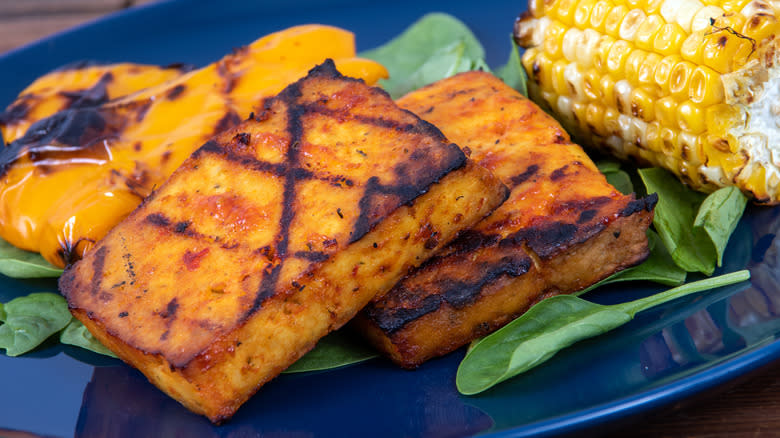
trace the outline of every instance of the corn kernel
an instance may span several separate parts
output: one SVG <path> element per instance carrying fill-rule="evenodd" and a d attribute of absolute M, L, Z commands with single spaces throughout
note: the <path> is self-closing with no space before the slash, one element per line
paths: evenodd
<path fill-rule="evenodd" d="M 626 14 L 620 26 L 618 34 L 620 38 L 629 41 L 633 41 L 639 27 L 646 20 L 646 14 L 640 9 L 633 9 Z"/>
<path fill-rule="evenodd" d="M 690 90 L 689 89 L 690 79 L 695 68 L 695 67 L 692 63 L 685 61 L 681 61 L 672 69 L 669 81 L 669 91 L 673 97 L 674 97 L 679 101 L 687 100 L 690 96 L 689 95 Z"/>
<path fill-rule="evenodd" d="M 777 17 L 770 13 L 758 13 L 748 18 L 740 32 L 742 34 L 757 41 L 763 40 L 767 38 L 771 35 L 777 35 L 780 30 L 780 24 Z"/>
<path fill-rule="evenodd" d="M 577 0 L 557 0 L 556 5 L 554 9 L 553 14 L 557 15 L 558 19 L 563 23 L 568 26 L 572 26 L 574 23 L 574 18 L 577 5 Z"/>
<path fill-rule="evenodd" d="M 680 52 L 682 58 L 695 64 L 701 64 L 703 46 L 705 35 L 703 31 L 700 32 L 694 32 L 688 35 L 688 36 L 683 42 Z"/>
<path fill-rule="evenodd" d="M 558 58 L 562 57 L 562 43 L 563 37 L 567 29 L 563 24 L 557 21 L 552 21 L 547 27 L 545 31 L 544 46 L 544 51 L 553 58 Z"/>
<path fill-rule="evenodd" d="M 594 4 L 593 8 L 591 12 L 589 20 L 590 22 L 590 27 L 600 32 L 604 32 L 604 23 L 607 16 L 609 12 L 613 6 L 612 2 L 608 0 L 600 0 Z"/>
<path fill-rule="evenodd" d="M 615 99 L 615 82 L 610 75 L 603 75 L 599 82 L 603 98 L 603 102 L 605 102 L 609 105 L 614 105 Z"/>
<path fill-rule="evenodd" d="M 589 22 L 591 12 L 596 4 L 597 0 L 582 0 L 577 6 L 575 10 L 574 19 L 574 23 L 578 28 L 583 29 L 590 29 Z"/>
<path fill-rule="evenodd" d="M 702 49 L 702 63 L 707 66 L 720 73 L 728 73 L 732 71 L 736 55 L 743 43 L 747 43 L 745 40 L 725 30 L 721 30 L 707 34 L 704 38 L 704 43 Z"/>
<path fill-rule="evenodd" d="M 637 47 L 644 50 L 653 50 L 653 45 L 656 35 L 664 23 L 663 18 L 659 15 L 648 15 L 645 19 L 639 26 L 634 37 L 634 42 Z"/>
<path fill-rule="evenodd" d="M 576 63 L 569 63 L 564 70 L 564 78 L 568 87 L 568 94 L 574 101 L 584 100 L 585 96 L 583 82 L 584 76 Z"/>
<path fill-rule="evenodd" d="M 654 14 L 659 13 L 662 6 L 665 0 L 645 0 L 643 10 L 645 10 L 647 14 Z"/>
<path fill-rule="evenodd" d="M 632 115 L 646 122 L 650 122 L 654 120 L 655 117 L 654 112 L 654 100 L 643 88 L 636 88 L 631 91 L 630 102 L 630 110 Z"/>
<path fill-rule="evenodd" d="M 583 79 L 583 92 L 585 96 L 588 100 L 594 101 L 598 101 L 602 100 L 603 96 L 599 82 L 601 78 L 601 74 L 593 67 L 585 72 Z"/>
<path fill-rule="evenodd" d="M 607 64 L 607 59 L 609 58 L 609 54 L 612 47 L 615 43 L 617 41 L 612 37 L 605 35 L 601 37 L 601 38 L 598 44 L 593 61 L 593 64 L 600 72 L 605 73 L 608 71 Z"/>
<path fill-rule="evenodd" d="M 598 104 L 592 103 L 587 105 L 585 116 L 585 122 L 589 129 L 600 136 L 607 136 L 608 133 L 604 126 L 604 116 L 605 114 L 604 107 Z"/>
<path fill-rule="evenodd" d="M 614 89 L 615 101 L 608 103 L 615 106 L 618 111 L 623 114 L 630 114 L 631 108 L 631 96 L 632 88 L 630 84 L 627 80 L 623 79 L 615 83 Z"/>
<path fill-rule="evenodd" d="M 660 132 L 661 128 L 658 122 L 652 122 L 647 125 L 646 134 L 645 133 L 646 140 L 645 144 L 646 148 L 657 153 L 661 152 L 661 139 Z"/>
<path fill-rule="evenodd" d="M 691 31 L 691 23 L 697 11 L 698 11 L 705 6 L 697 0 L 667 0 L 661 8 L 661 14 L 667 22 L 678 24 L 686 33 Z"/>
<path fill-rule="evenodd" d="M 693 102 L 702 106 L 709 106 L 718 103 L 723 102 L 725 97 L 724 88 L 719 74 L 713 70 L 705 66 L 698 66 L 692 74 L 690 81 L 690 90 L 689 94 Z"/>
<path fill-rule="evenodd" d="M 579 127 L 584 131 L 587 130 L 586 116 L 587 104 L 582 102 L 572 101 L 571 108 L 574 120 Z"/>
<path fill-rule="evenodd" d="M 576 59 L 579 65 L 584 69 L 590 68 L 596 55 L 601 38 L 601 34 L 591 29 L 587 29 L 583 31 L 583 43 L 576 53 Z"/>
<path fill-rule="evenodd" d="M 673 68 L 683 60 L 679 55 L 671 55 L 663 58 L 657 65 L 654 74 L 654 81 L 661 89 L 664 94 L 669 93 L 669 84 Z"/>
<path fill-rule="evenodd" d="M 662 127 L 674 127 L 678 126 L 677 119 L 677 102 L 672 96 L 667 96 L 655 101 L 655 118 Z"/>
<path fill-rule="evenodd" d="M 640 85 L 639 80 L 639 72 L 645 61 L 645 59 L 648 53 L 642 50 L 633 50 L 628 56 L 625 63 L 625 78 L 634 86 Z"/>
<path fill-rule="evenodd" d="M 687 100 L 679 105 L 677 110 L 678 122 L 680 129 L 691 134 L 699 134 L 705 131 L 706 129 L 705 111 L 699 106 L 694 103 L 690 100 Z"/>
<path fill-rule="evenodd" d="M 648 53 L 639 69 L 637 76 L 638 83 L 643 86 L 648 87 L 655 84 L 654 79 L 655 70 L 662 59 L 660 55 L 650 52 L 652 53 Z"/>
<path fill-rule="evenodd" d="M 653 44 L 653 50 L 662 55 L 671 55 L 679 52 L 682 44 L 687 35 L 678 23 L 665 23 L 656 35 Z"/>
<path fill-rule="evenodd" d="M 712 5 L 701 8 L 695 15 L 691 24 L 691 32 L 707 32 L 711 30 L 711 21 L 721 16 L 725 12 L 720 7 Z"/>
<path fill-rule="evenodd" d="M 620 136 L 621 131 L 620 126 L 618 119 L 621 114 L 615 109 L 611 107 L 607 107 L 604 112 L 604 128 L 609 136 Z"/>
<path fill-rule="evenodd" d="M 617 77 L 622 77 L 624 73 L 626 60 L 628 56 L 633 50 L 633 46 L 629 43 L 622 40 L 617 40 L 611 47 L 606 62 L 607 71 Z"/>
<path fill-rule="evenodd" d="M 606 17 L 604 23 L 604 29 L 605 33 L 611 36 L 618 38 L 620 26 L 624 18 L 627 14 L 629 10 L 625 5 L 619 5 L 613 7 L 609 12 Z"/>
<path fill-rule="evenodd" d="M 735 106 L 722 103 L 721 104 L 713 105 L 707 108 L 705 116 L 706 130 L 712 135 L 720 136 L 725 135 L 730 127 L 743 123 L 741 111 Z"/>
<path fill-rule="evenodd" d="M 582 31 L 574 27 L 571 27 L 565 33 L 562 42 L 562 51 L 563 55 L 568 61 L 573 62 L 577 60 L 577 52 L 581 49 L 584 44 L 584 36 Z"/>
<path fill-rule="evenodd" d="M 552 80 L 553 90 L 556 94 L 561 95 L 568 96 L 569 92 L 569 88 L 564 74 L 565 70 L 568 65 L 566 61 L 561 59 L 553 63 L 552 70 Z"/>

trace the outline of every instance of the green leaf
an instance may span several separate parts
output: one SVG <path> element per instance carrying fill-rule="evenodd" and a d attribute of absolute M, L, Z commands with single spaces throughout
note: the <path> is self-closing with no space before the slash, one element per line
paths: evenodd
<path fill-rule="evenodd" d="M 595 163 L 599 171 L 605 175 L 609 173 L 616 172 L 620 171 L 620 163 L 613 161 L 600 161 Z"/>
<path fill-rule="evenodd" d="M 57 294 L 47 292 L 31 293 L 27 296 L 15 298 L 4 305 L 3 325 L 0 325 L 0 348 L 5 348 L 7 356 L 16 356 L 32 350 L 53 334 L 63 329 L 70 321 L 72 317 L 68 310 L 66 301 L 63 297 Z"/>
<path fill-rule="evenodd" d="M 677 266 L 666 248 L 662 243 L 656 233 L 651 230 L 647 230 L 650 252 L 648 259 L 639 265 L 621 271 L 575 294 L 580 295 L 596 288 L 607 284 L 628 281 L 650 281 L 670 286 L 674 286 L 682 284 L 685 280 L 687 275 L 686 271 Z"/>
<path fill-rule="evenodd" d="M 456 385 L 461 394 L 472 395 L 484 391 L 503 381 L 526 371 L 544 362 L 561 350 L 581 340 L 602 334 L 620 326 L 633 319 L 636 313 L 689 294 L 740 282 L 749 279 L 749 272 L 745 270 L 686 284 L 642 299 L 615 305 L 598 305 L 570 295 L 559 295 L 541 301 L 524 314 L 501 329 L 477 342 L 467 353 L 457 370 Z"/>
<path fill-rule="evenodd" d="M 56 277 L 60 276 L 63 270 L 53 266 L 44 259 L 40 254 L 26 251 L 17 248 L 4 240 L 0 239 L 0 273 L 9 277 L 20 278 L 35 278 Z"/>
<path fill-rule="evenodd" d="M 313 349 L 284 371 L 286 373 L 295 373 L 330 369 L 365 361 L 377 357 L 376 352 L 359 341 L 344 333 L 338 331 L 330 334 L 320 340 L 314 349 Z"/>
<path fill-rule="evenodd" d="M 694 222 L 695 227 L 703 228 L 712 241 L 717 253 L 717 265 L 721 266 L 724 252 L 729 239 L 742 216 L 748 200 L 737 187 L 726 187 L 718 190 L 709 195 L 702 203 Z"/>
<path fill-rule="evenodd" d="M 462 71 L 487 67 L 484 61 L 484 49 L 468 27 L 452 16 L 441 13 L 432 13 L 424 16 L 395 38 L 381 46 L 361 53 L 360 56 L 374 60 L 388 68 L 390 78 L 379 82 L 392 97 L 396 98 L 427 84 Z"/>
<path fill-rule="evenodd" d="M 605 174 L 607 181 L 610 184 L 623 194 L 629 194 L 634 193 L 634 189 L 633 184 L 630 177 L 627 172 L 618 169 L 617 171 L 606 173 Z"/>
<path fill-rule="evenodd" d="M 527 97 L 527 75 L 522 65 L 518 47 L 513 38 L 510 35 L 511 47 L 510 55 L 506 64 L 498 69 L 496 72 L 498 77 L 502 79 L 505 83 Z"/>
<path fill-rule="evenodd" d="M 667 171 L 657 168 L 649 169 L 640 169 L 639 173 L 649 193 L 657 193 L 659 197 L 655 210 L 654 223 L 656 230 L 672 256 L 677 265 L 689 272 L 701 272 L 710 276 L 714 271 L 717 258 L 717 253 L 707 232 L 702 227 L 694 227 L 694 222 L 700 205 L 706 196 L 686 187 Z"/>
<path fill-rule="evenodd" d="M 60 334 L 60 342 L 66 344 L 86 349 L 97 353 L 116 358 L 117 356 L 95 338 L 79 320 L 74 317 L 71 321 Z"/>

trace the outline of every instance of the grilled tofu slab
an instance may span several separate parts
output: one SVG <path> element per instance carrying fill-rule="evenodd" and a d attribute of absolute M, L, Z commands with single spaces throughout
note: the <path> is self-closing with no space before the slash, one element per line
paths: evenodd
<path fill-rule="evenodd" d="M 73 313 L 97 338 L 127 362 L 141 370 L 154 384 L 189 408 L 217 422 L 225 420 L 260 387 L 312 348 L 321 337 L 344 324 L 374 297 L 387 291 L 411 268 L 423 262 L 464 229 L 474 225 L 508 197 L 508 190 L 495 176 L 472 161 L 432 125 L 399 108 L 385 92 L 341 75 L 329 61 L 264 103 L 263 112 L 205 143 L 155 192 L 60 278 L 60 287 Z"/>
<path fill-rule="evenodd" d="M 609 185 L 580 147 L 572 143 L 562 128 L 534 104 L 490 74 L 481 72 L 468 72 L 446 79 L 404 96 L 397 103 L 440 128 L 445 135 L 471 151 L 471 157 L 492 171 L 511 188 L 510 198 L 492 214 L 409 275 L 388 293 L 375 299 L 355 320 L 355 326 L 389 357 L 403 367 L 412 368 L 432 357 L 447 353 L 504 325 L 546 296 L 581 290 L 615 272 L 644 260 L 649 255 L 645 231 L 651 222 L 656 197 L 638 199 L 621 194 Z"/>

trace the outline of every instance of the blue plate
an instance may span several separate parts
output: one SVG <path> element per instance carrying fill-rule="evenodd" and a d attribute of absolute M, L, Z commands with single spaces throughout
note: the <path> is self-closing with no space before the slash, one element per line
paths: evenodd
<path fill-rule="evenodd" d="M 474 398 L 458 395 L 453 377 L 463 352 L 432 361 L 413 372 L 401 370 L 380 359 L 328 372 L 283 375 L 262 388 L 227 425 L 217 427 L 189 412 L 148 383 L 141 374 L 118 361 L 53 343 L 17 359 L 0 354 L 0 431 L 22 431 L 49 437 L 151 436 L 224 437 L 251 436 L 384 436 L 431 437 L 483 435 L 500 436 L 555 435 L 599 429 L 719 386 L 780 358 L 780 292 L 778 284 L 780 209 L 750 208 L 734 234 L 722 272 L 751 268 L 753 281 L 679 300 L 641 314 L 624 327 L 561 352 L 543 366 Z M 354 30 L 360 50 L 384 43 L 426 12 L 443 11 L 455 15 L 471 27 L 486 47 L 490 65 L 504 64 L 510 50 L 509 38 L 515 16 L 520 12 L 517 0 L 481 3 L 453 1 L 381 3 L 306 0 L 282 2 L 276 5 L 238 0 L 222 0 L 218 3 L 181 0 L 162 3 L 117 14 L 0 56 L 0 105 L 7 106 L 21 89 L 38 76 L 58 66 L 77 60 L 124 61 L 164 64 L 183 62 L 203 65 L 264 34 L 297 24 L 319 22 Z M 605 303 L 637 298 L 658 290 L 649 285 L 630 284 L 593 292 L 588 298 Z M 0 277 L 0 301 L 39 290 L 56 290 L 55 281 L 21 281 Z"/>

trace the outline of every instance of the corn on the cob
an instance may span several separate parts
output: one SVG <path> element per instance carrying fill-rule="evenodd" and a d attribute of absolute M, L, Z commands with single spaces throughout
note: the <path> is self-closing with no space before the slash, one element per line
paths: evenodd
<path fill-rule="evenodd" d="M 759 203 L 776 204 L 780 201 L 780 71 L 778 46 L 780 1 L 722 0 L 529 0 L 529 11 L 517 18 L 514 35 L 518 44 L 526 49 L 521 61 L 530 78 L 529 93 L 534 100 L 551 110 L 582 143 L 603 149 L 619 157 L 666 168 L 697 190 L 710 191 L 722 186 L 735 185 Z"/>

